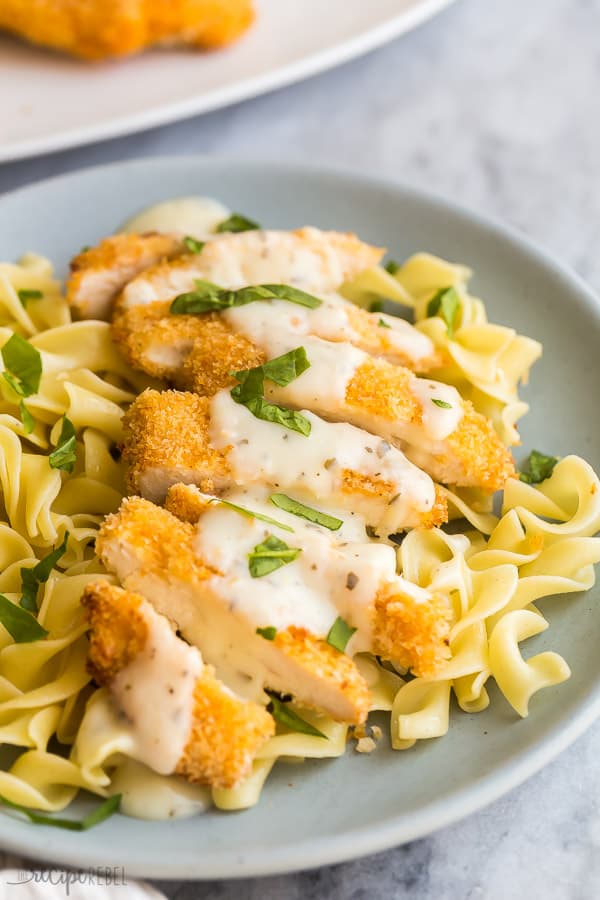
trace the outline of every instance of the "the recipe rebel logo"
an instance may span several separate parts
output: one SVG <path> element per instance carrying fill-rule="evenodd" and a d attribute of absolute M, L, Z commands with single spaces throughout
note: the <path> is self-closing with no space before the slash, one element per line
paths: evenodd
<path fill-rule="evenodd" d="M 118 887 L 128 885 L 125 869 L 121 866 L 108 867 L 104 865 L 83 870 L 69 870 L 53 868 L 45 869 L 6 869 L 0 873 L 0 895 L 2 894 L 1 887 L 2 882 L 8 886 L 12 886 L 28 884 L 37 884 L 63 888 L 66 897 L 70 896 L 72 887 L 76 885 Z"/>

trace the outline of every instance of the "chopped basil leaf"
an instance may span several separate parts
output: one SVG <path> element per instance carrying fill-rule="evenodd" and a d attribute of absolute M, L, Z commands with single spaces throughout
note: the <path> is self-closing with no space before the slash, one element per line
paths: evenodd
<path fill-rule="evenodd" d="M 520 480 L 529 484 L 538 484 L 550 477 L 556 465 L 559 461 L 558 457 L 548 456 L 538 451 L 533 450 L 528 458 L 527 463 L 529 471 L 519 473 Z"/>
<path fill-rule="evenodd" d="M 446 401 L 443 400 L 438 398 L 432 398 L 431 402 L 440 408 L 449 409 L 453 408 L 451 404 Z"/>
<path fill-rule="evenodd" d="M 170 314 L 200 314 L 209 311 L 220 310 L 227 308 L 227 304 L 218 299 L 223 292 L 219 286 L 211 282 L 200 279 L 194 279 L 195 289 L 192 291 L 183 293 L 175 297 L 170 306 Z"/>
<path fill-rule="evenodd" d="M 276 493 L 270 496 L 270 501 L 276 506 L 285 511 L 308 520 L 313 523 L 320 525 L 332 531 L 337 531 L 342 525 L 344 521 L 305 505 L 282 493 Z"/>
<path fill-rule="evenodd" d="M 91 245 L 83 245 L 81 248 L 80 253 L 86 253 L 93 248 L 92 247 Z"/>
<path fill-rule="evenodd" d="M 28 300 L 35 300 L 42 299 L 43 295 L 42 291 L 34 289 L 19 289 L 17 292 L 19 299 L 24 308 Z"/>
<path fill-rule="evenodd" d="M 31 568 L 21 568 L 22 588 L 22 597 L 20 603 L 21 607 L 33 612 L 37 612 L 37 594 L 39 585 L 46 582 L 58 562 L 66 552 L 69 535 L 68 530 L 64 536 L 62 543 Z"/>
<path fill-rule="evenodd" d="M 262 628 L 256 628 L 256 634 L 260 635 L 265 639 L 270 641 L 274 640 L 277 634 L 277 629 L 273 626 L 269 626 Z"/>
<path fill-rule="evenodd" d="M 380 318 L 378 322 L 378 326 L 380 327 L 387 328 L 391 328 L 391 325 L 384 320 Z"/>
<path fill-rule="evenodd" d="M 310 366 L 304 347 L 299 347 L 254 368 L 231 373 L 240 383 L 232 392 L 232 396 L 239 402 L 244 402 L 249 399 L 263 396 L 264 392 L 263 379 L 267 378 L 280 386 L 286 386 L 294 380 Z"/>
<path fill-rule="evenodd" d="M 311 432 L 311 424 L 309 420 L 299 412 L 268 402 L 262 398 L 254 398 L 246 401 L 236 400 L 244 405 L 256 418 L 276 424 L 277 424 L 308 437 Z"/>
<path fill-rule="evenodd" d="M 16 333 L 2 346 L 1 353 L 6 370 L 2 373 L 4 378 L 20 397 L 27 397 L 37 393 L 41 379 L 42 369 L 42 362 L 40 353 L 26 340 Z"/>
<path fill-rule="evenodd" d="M 223 233 L 228 232 L 237 233 L 252 230 L 258 230 L 261 226 L 254 221 L 238 213 L 233 213 L 230 217 L 221 222 L 215 229 L 216 233 Z"/>
<path fill-rule="evenodd" d="M 74 831 L 84 831 L 102 822 L 118 811 L 122 795 L 118 794 L 108 798 L 82 820 L 66 819 L 44 815 L 31 810 L 0 796 L 0 802 L 10 808 L 22 813 L 34 824 L 46 825 Z"/>
<path fill-rule="evenodd" d="M 373 313 L 376 312 L 382 312 L 384 307 L 384 303 L 382 299 L 375 299 L 370 303 L 369 311 Z"/>
<path fill-rule="evenodd" d="M 183 243 L 187 250 L 188 250 L 192 253 L 197 254 L 201 252 L 205 246 L 205 242 L 199 241 L 191 236 L 185 236 L 183 239 Z"/>
<path fill-rule="evenodd" d="M 26 643 L 36 641 L 44 637 L 48 634 L 47 630 L 40 625 L 35 617 L 29 612 L 12 602 L 0 593 L 0 623 L 4 626 L 16 643 Z"/>
<path fill-rule="evenodd" d="M 58 443 L 55 449 L 48 457 L 50 467 L 54 469 L 59 469 L 71 473 L 73 470 L 76 460 L 76 440 L 74 427 L 70 420 L 66 416 L 63 416 L 61 431 Z"/>
<path fill-rule="evenodd" d="M 270 293 L 272 299 L 280 299 L 310 308 L 319 308 L 322 304 L 322 300 L 310 294 L 292 286 L 283 284 L 264 284 L 259 286 Z"/>
<path fill-rule="evenodd" d="M 30 434 L 33 430 L 35 426 L 35 420 L 27 408 L 23 400 L 21 400 L 19 406 L 21 420 L 26 434 Z"/>
<path fill-rule="evenodd" d="M 449 287 L 440 289 L 429 302 L 427 308 L 427 317 L 440 316 L 446 322 L 448 336 L 451 340 L 454 335 L 454 329 L 457 315 L 461 305 L 460 298 L 454 287 Z"/>
<path fill-rule="evenodd" d="M 349 640 L 355 632 L 356 628 L 351 627 L 339 616 L 333 624 L 326 638 L 327 643 L 328 643 L 340 652 L 344 652 Z M 349 572 L 349 575 L 354 574 Z"/>
<path fill-rule="evenodd" d="M 389 260 L 384 266 L 384 268 L 389 274 L 393 276 L 398 272 L 400 268 L 400 264 L 393 260 Z"/>
<path fill-rule="evenodd" d="M 274 284 L 249 286 L 235 290 L 225 290 L 210 282 L 197 279 L 195 283 L 196 287 L 193 291 L 178 295 L 171 304 L 170 309 L 171 314 L 198 314 L 210 311 L 220 311 L 231 308 L 243 306 L 255 302 L 280 299 L 310 308 L 316 308 L 321 305 L 322 301 L 315 297 L 291 286 Z"/>
<path fill-rule="evenodd" d="M 247 517 L 256 519 L 278 527 L 286 531 L 294 532 L 294 529 L 288 525 L 277 521 L 263 514 L 252 511 L 223 499 L 219 498 L 214 498 L 209 502 L 216 502 Z"/>
<path fill-rule="evenodd" d="M 328 739 L 326 735 L 298 715 L 292 710 L 272 692 L 266 691 L 271 699 L 267 708 L 275 720 L 289 729 L 293 731 Z"/>
<path fill-rule="evenodd" d="M 295 560 L 301 551 L 301 548 L 291 548 L 284 542 L 273 535 L 269 535 L 264 542 L 258 544 L 248 556 L 250 573 L 253 578 L 262 577 Z"/>

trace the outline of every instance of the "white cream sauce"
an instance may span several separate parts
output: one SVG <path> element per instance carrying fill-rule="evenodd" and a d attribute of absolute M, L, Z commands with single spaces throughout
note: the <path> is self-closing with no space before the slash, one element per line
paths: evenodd
<path fill-rule="evenodd" d="M 165 201 L 148 207 L 124 223 L 121 231 L 127 233 L 143 233 L 149 231 L 154 231 L 185 234 L 205 240 L 213 235 L 218 224 L 230 216 L 230 211 L 220 202 L 211 198 L 199 196 L 188 196 Z"/>
<path fill-rule="evenodd" d="M 385 583 L 396 581 L 394 548 L 385 544 L 345 541 L 341 535 L 282 511 L 268 502 L 266 492 L 248 490 L 227 494 L 229 501 L 291 526 L 295 530 L 291 532 L 257 519 L 246 517 L 217 503 L 200 518 L 194 549 L 201 559 L 209 560 L 223 574 L 210 580 L 210 588 L 222 598 L 235 615 L 251 623 L 253 628 L 272 626 L 281 631 L 291 626 L 302 627 L 318 637 L 325 638 L 338 615 L 358 631 L 352 640 L 352 652 L 369 649 L 372 643 L 372 603 L 380 587 Z M 272 533 L 289 547 L 302 549 L 296 559 L 265 576 L 254 578 L 250 575 L 248 555 Z"/>
<path fill-rule="evenodd" d="M 311 434 L 307 437 L 277 424 L 257 419 L 248 409 L 231 398 L 229 389 L 215 394 L 211 406 L 211 444 L 218 448 L 231 447 L 227 459 L 234 479 L 240 485 L 261 483 L 271 485 L 274 491 L 293 491 L 297 498 L 306 502 L 335 503 L 360 513 L 371 526 L 380 527 L 385 534 L 418 525 L 423 514 L 430 511 L 435 501 L 435 487 L 430 477 L 408 461 L 402 453 L 384 440 L 346 423 L 329 423 L 304 409 L 301 414 L 311 422 Z M 390 482 L 393 486 L 390 495 L 380 497 L 358 493 L 342 493 L 342 471 L 349 469 L 381 481 Z"/>
<path fill-rule="evenodd" d="M 156 614 L 148 604 L 146 618 L 148 633 L 143 650 L 111 681 L 110 690 L 114 704 L 126 723 L 130 726 L 136 745 L 133 756 L 160 774 L 169 774 L 174 771 L 188 740 L 192 718 L 194 686 L 203 669 L 202 659 L 197 649 L 178 639 L 165 618 Z"/>
<path fill-rule="evenodd" d="M 431 440 L 436 441 L 443 440 L 456 430 L 463 415 L 463 410 L 461 398 L 457 390 L 452 386 L 424 378 L 415 377 L 412 381 L 412 388 L 422 407 L 422 422 L 424 431 Z M 445 404 L 440 407 L 439 403 Z"/>
<path fill-rule="evenodd" d="M 206 811 L 212 804 L 210 789 L 204 786 L 189 783 L 180 776 L 158 774 L 143 764 L 131 759 L 127 759 L 118 765 L 111 778 L 111 793 L 121 794 L 120 811 L 125 815 L 147 820 L 160 820 L 190 817 Z"/>

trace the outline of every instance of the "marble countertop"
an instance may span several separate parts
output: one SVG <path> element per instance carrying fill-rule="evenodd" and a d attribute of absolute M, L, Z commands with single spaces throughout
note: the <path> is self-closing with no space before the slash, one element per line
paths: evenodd
<path fill-rule="evenodd" d="M 600 115 L 600 0 L 463 0 L 417 31 L 357 61 L 293 87 L 206 116 L 135 136 L 0 167 L 0 192 L 51 175 L 103 162 L 146 155 L 209 153 L 236 156 L 321 161 L 390 176 L 435 191 L 500 218 L 522 230 L 572 266 L 600 292 Z M 538 900 L 593 900 L 600 896 L 600 770 L 600 722 L 567 752 L 520 788 L 478 814 L 422 840 L 370 858 L 302 874 L 257 880 L 158 884 L 172 900 L 280 900 L 356 900 L 386 898 L 393 900 Z"/>

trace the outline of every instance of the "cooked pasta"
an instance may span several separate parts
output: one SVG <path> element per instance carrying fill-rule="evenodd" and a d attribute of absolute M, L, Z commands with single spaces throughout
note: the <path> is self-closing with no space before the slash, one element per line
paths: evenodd
<path fill-rule="evenodd" d="M 231 787 L 188 784 L 180 774 L 155 773 L 136 756 L 134 739 L 111 703 L 111 688 L 93 683 L 88 666 L 88 624 L 80 597 L 90 581 L 116 582 L 95 553 L 94 541 L 104 517 L 116 511 L 126 492 L 125 468 L 118 449 L 123 438 L 122 417 L 130 404 L 145 388 L 160 388 L 160 383 L 130 367 L 116 348 L 107 321 L 74 321 L 49 261 L 29 254 L 17 264 L 0 263 L 0 347 L 17 334 L 38 352 L 42 370 L 35 389 L 24 389 L 2 353 L 7 378 L 0 379 L 0 593 L 4 601 L 28 616 L 27 627 L 41 629 L 34 639 L 4 615 L 0 629 L 0 742 L 15 748 L 14 763 L 0 774 L 0 796 L 14 805 L 50 812 L 66 808 L 81 788 L 103 797 L 121 794 L 123 813 L 159 818 L 203 812 L 212 803 L 226 811 L 254 806 L 275 762 L 343 756 L 350 737 L 379 736 L 363 723 L 355 727 L 296 702 L 285 705 L 309 729 L 305 733 L 283 726 L 258 749 L 247 778 Z M 536 604 L 541 598 L 587 590 L 594 584 L 594 565 L 600 560 L 600 481 L 590 466 L 575 455 L 559 460 L 548 475 L 533 485 L 512 477 L 506 483 L 499 517 L 492 509 L 491 497 L 478 487 L 439 486 L 438 500 L 448 504 L 450 517 L 467 521 L 462 533 L 439 526 L 407 531 L 396 551 L 398 576 L 430 596 L 448 598 L 450 623 L 444 662 L 425 676 L 415 677 L 394 658 L 385 659 L 363 650 L 354 655 L 357 674 L 368 687 L 371 710 L 389 711 L 392 748 L 406 750 L 420 740 L 442 737 L 449 729 L 452 694 L 464 712 L 479 712 L 490 704 L 486 684 L 492 678 L 517 715 L 526 716 L 535 692 L 569 678 L 569 664 L 553 651 L 524 657 L 521 644 L 549 626 Z M 515 423 L 527 409 L 517 392 L 541 350 L 540 345 L 509 328 L 488 323 L 483 302 L 467 293 L 469 270 L 426 254 L 416 254 L 391 273 L 378 266 L 356 274 L 343 287 L 344 296 L 366 309 L 383 298 L 413 311 L 416 329 L 431 340 L 439 361 L 427 376 L 453 387 L 489 420 L 506 446 L 519 442 Z M 55 556 L 48 572 L 41 563 L 51 554 Z M 450 302 L 451 318 L 439 306 Z"/>

